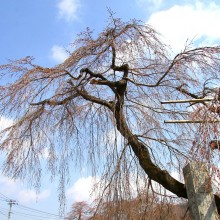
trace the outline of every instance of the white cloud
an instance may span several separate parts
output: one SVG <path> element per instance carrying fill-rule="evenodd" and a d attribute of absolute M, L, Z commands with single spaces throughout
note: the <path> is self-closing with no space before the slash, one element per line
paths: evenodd
<path fill-rule="evenodd" d="M 194 5 L 190 4 L 184 5 L 176 5 L 167 10 L 160 11 L 155 13 L 151 15 L 147 23 L 151 25 L 159 32 L 164 36 L 165 43 L 170 44 L 174 51 L 179 51 L 183 49 L 187 41 L 193 39 L 197 40 L 205 41 L 208 43 L 215 43 L 215 41 L 220 40 L 220 29 L 218 28 L 220 21 L 220 5 L 216 5 L 215 3 L 211 3 L 207 5 L 199 1 L 197 1 Z"/>
<path fill-rule="evenodd" d="M 2 116 L 1 118 L 0 116 L 0 131 L 12 125 L 13 124 L 13 120 L 10 119 Z"/>
<path fill-rule="evenodd" d="M 112 129 L 105 134 L 105 142 L 109 143 L 110 145 L 110 146 L 116 143 L 118 147 L 119 146 L 122 144 L 123 137 L 122 137 L 120 132 L 117 130 L 115 130 L 114 128 Z"/>
<path fill-rule="evenodd" d="M 41 153 L 42 159 L 48 159 L 49 155 L 49 153 L 50 153 L 48 148 L 46 147 L 42 149 L 40 153 Z"/>
<path fill-rule="evenodd" d="M 32 190 L 21 190 L 18 194 L 18 198 L 19 202 L 23 203 L 27 203 L 26 204 L 31 202 L 40 201 L 47 199 L 50 195 L 50 190 L 46 189 L 48 190 L 45 190 L 40 193 L 39 194 Z"/>
<path fill-rule="evenodd" d="M 68 54 L 64 48 L 60 46 L 56 45 L 54 45 L 51 50 L 51 56 L 54 61 L 58 63 L 60 63 L 64 61 L 66 58 L 67 60 Z"/>
<path fill-rule="evenodd" d="M 4 194 L 10 197 L 12 195 L 18 190 L 18 186 L 20 185 L 20 182 L 16 180 L 10 179 L 6 177 L 1 174 L 0 175 L 0 184 L 1 192 L 4 192 Z"/>
<path fill-rule="evenodd" d="M 78 11 L 81 6 L 79 2 L 79 0 L 59 0 L 58 4 L 57 5 L 59 16 L 61 18 L 67 21 L 68 22 L 69 22 L 73 20 L 77 19 L 77 15 Z"/>
<path fill-rule="evenodd" d="M 0 118 L 0 132 L 9 127 L 13 124 L 13 120 L 3 116 L 1 117 Z M 5 135 L 1 135 L 1 140 L 0 142 L 3 143 L 3 142 L 7 136 L 8 133 L 3 134 Z"/>
<path fill-rule="evenodd" d="M 17 180 L 11 179 L 1 174 L 0 175 L 0 184 L 1 192 L 6 196 L 10 198 L 14 199 L 19 202 L 24 203 L 28 203 L 45 200 L 46 199 L 50 196 L 50 190 L 48 189 L 46 189 L 40 193 L 36 193 L 34 190 L 26 189 L 25 188 L 21 181 Z"/>
<path fill-rule="evenodd" d="M 97 178 L 96 178 L 92 176 L 87 176 L 89 177 L 83 177 L 78 179 L 71 188 L 68 189 L 66 193 L 69 200 L 73 201 L 71 202 L 87 201 L 91 201 L 91 195 L 92 189 L 95 183 L 97 183 Z"/>

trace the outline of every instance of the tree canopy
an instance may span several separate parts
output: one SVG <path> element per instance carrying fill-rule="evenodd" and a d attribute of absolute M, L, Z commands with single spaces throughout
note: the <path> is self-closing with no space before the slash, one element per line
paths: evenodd
<path fill-rule="evenodd" d="M 214 161 L 208 146 L 210 139 L 218 137 L 219 123 L 219 113 L 218 109 L 219 97 L 218 93 L 220 62 L 220 46 L 215 46 L 194 48 L 191 44 L 187 44 L 179 53 L 175 54 L 170 47 L 164 44 L 160 39 L 160 35 L 150 26 L 139 21 L 133 20 L 126 22 L 111 17 L 110 21 L 104 30 L 97 36 L 89 29 L 79 34 L 77 39 L 72 43 L 72 50 L 66 60 L 61 64 L 48 68 L 37 65 L 32 57 L 27 57 L 9 62 L 0 66 L 0 111 L 2 116 L 10 118 L 13 124 L 1 132 L 0 150 L 7 156 L 3 165 L 5 173 L 11 177 L 31 180 L 34 186 L 39 187 L 43 168 L 51 172 L 52 177 L 59 175 L 60 200 L 64 201 L 65 185 L 74 170 L 74 166 L 86 163 L 94 175 L 100 176 L 101 197 L 107 196 L 110 200 L 116 197 L 121 197 L 125 199 L 132 197 L 134 188 L 138 194 L 140 188 L 147 188 L 152 179 L 179 197 L 187 198 L 186 191 L 184 184 L 173 177 L 173 173 L 181 173 L 184 165 L 191 160 L 196 159 L 206 161 L 213 167 L 219 159 L 216 153 Z M 212 97 L 214 101 L 180 104 L 162 105 L 160 101 L 178 99 L 201 99 L 205 97 Z M 163 121 L 168 119 L 182 120 L 186 119 L 203 121 L 201 123 L 195 123 L 167 124 Z M 42 154 L 46 151 L 47 155 Z"/>

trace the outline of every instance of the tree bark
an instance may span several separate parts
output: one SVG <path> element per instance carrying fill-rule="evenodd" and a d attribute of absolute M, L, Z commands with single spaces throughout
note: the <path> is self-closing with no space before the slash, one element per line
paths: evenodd
<path fill-rule="evenodd" d="M 160 184 L 166 189 L 178 196 L 178 197 L 187 198 L 186 188 L 185 185 L 174 178 L 165 170 L 161 169 L 152 162 L 149 151 L 146 146 L 138 140 L 138 138 L 132 133 L 127 124 L 123 113 L 123 109 L 119 106 L 121 105 L 116 105 L 114 113 L 115 113 L 115 117 L 118 131 L 120 132 L 122 136 L 128 140 L 128 142 L 137 158 L 138 158 L 140 166 L 141 166 L 150 179 L 155 181 Z M 220 200 L 219 196 L 215 195 L 214 196 L 218 212 L 220 215 Z"/>

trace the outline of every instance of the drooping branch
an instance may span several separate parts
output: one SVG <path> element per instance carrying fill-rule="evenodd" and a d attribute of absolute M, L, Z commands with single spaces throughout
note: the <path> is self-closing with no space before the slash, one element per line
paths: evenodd
<path fill-rule="evenodd" d="M 64 71 L 67 75 L 71 77 L 71 79 L 77 80 L 81 78 L 82 77 L 82 73 L 84 72 L 80 72 L 79 76 L 75 77 L 69 72 L 69 71 L 65 70 Z"/>
<path fill-rule="evenodd" d="M 48 104 L 46 105 L 52 106 L 63 105 L 72 100 L 78 96 L 80 95 L 78 94 L 75 94 L 71 95 L 66 98 L 62 100 L 58 101 L 51 99 L 46 99 L 42 101 L 34 103 L 29 104 L 33 106 L 39 105 L 43 105 Z"/>
<path fill-rule="evenodd" d="M 163 80 L 170 72 L 175 65 L 178 61 L 178 59 L 177 59 L 179 55 L 179 53 L 173 60 L 171 63 L 162 75 L 157 81 L 156 83 L 152 84 L 140 83 L 133 80 L 128 77 L 128 76 L 129 75 L 125 76 L 126 80 L 127 80 L 133 84 L 135 84 L 137 86 L 150 87 L 148 88 L 158 87 Z"/>
<path fill-rule="evenodd" d="M 29 58 L 6 66 L 0 66 L 0 77 L 4 76 L 7 82 L 7 71 L 17 76 L 18 80 L 8 85 L 0 87 L 0 111 L 18 118 L 22 118 L 27 106 L 32 110 L 47 106 L 52 106 L 49 112 L 47 108 L 35 120 L 39 125 L 58 129 L 59 137 L 51 132 L 52 138 L 51 142 L 66 139 L 64 154 L 66 154 L 66 149 L 74 150 L 75 140 L 71 141 L 75 130 L 77 138 L 79 129 L 91 128 L 91 143 L 95 140 L 97 144 L 93 144 L 89 150 L 85 147 L 82 138 L 82 152 L 90 154 L 92 149 L 93 154 L 107 150 L 101 143 L 99 134 L 102 134 L 102 138 L 110 147 L 113 159 L 107 160 L 105 166 L 112 167 L 111 161 L 118 156 L 119 148 L 104 137 L 111 128 L 116 125 L 118 130 L 125 139 L 139 162 L 141 167 L 149 178 L 157 182 L 178 196 L 186 198 L 185 186 L 160 167 L 167 165 L 168 160 L 154 157 L 162 148 L 166 154 L 167 149 L 161 140 L 169 136 L 178 140 L 172 143 L 181 152 L 188 156 L 186 160 L 191 158 L 190 151 L 190 146 L 194 139 L 191 130 L 186 126 L 178 132 L 171 125 L 165 130 L 161 121 L 172 115 L 176 119 L 185 119 L 187 113 L 182 109 L 178 107 L 174 110 L 161 108 L 160 100 L 180 98 L 183 96 L 195 98 L 201 98 L 213 93 L 212 88 L 216 84 L 216 79 L 220 80 L 218 74 L 220 63 L 219 55 L 220 47 L 201 48 L 190 50 L 186 50 L 169 60 L 167 47 L 161 42 L 152 28 L 135 21 L 126 24 L 119 19 L 109 26 L 94 40 L 90 31 L 81 34 L 73 45 L 77 48 L 64 63 L 51 69 L 32 65 Z M 133 125 L 135 130 L 147 135 L 145 141 L 153 142 L 159 148 L 151 150 L 132 132 Z M 183 157 L 180 152 L 170 151 L 169 163 L 175 167 L 183 165 L 177 156 Z M 42 133 L 42 129 L 29 123 L 31 118 L 26 117 L 27 125 L 24 130 L 29 129 L 32 136 Z M 13 160 L 16 160 L 16 154 L 10 153 L 11 148 L 17 149 L 22 155 L 22 150 L 19 144 L 6 148 L 11 156 L 11 174 L 14 170 Z M 124 178 L 131 168 L 138 168 L 137 164 L 132 160 L 128 167 L 125 160 L 125 169 L 121 170 L 120 178 Z M 203 75 L 205 80 L 213 79 L 214 83 L 208 88 L 210 81 L 203 85 L 203 90 L 195 94 L 189 91 L 197 91 L 196 85 L 201 86 Z M 211 115 L 220 112 L 218 105 L 213 104 L 209 110 Z M 50 166 L 54 167 L 67 161 L 52 159 Z M 205 107 L 197 116 L 199 120 L 203 120 L 203 112 L 209 109 Z M 44 145 L 40 146 L 39 141 L 36 141 L 36 154 Z M 85 118 L 84 122 L 86 126 L 76 126 L 83 123 L 81 118 Z M 15 127 L 13 131 L 17 129 L 22 132 L 22 128 Z M 64 174 L 67 166 L 66 164 L 63 168 Z M 178 85 L 189 85 L 186 88 Z M 112 118 L 116 120 L 111 125 Z M 109 117 L 109 111 L 113 117 Z M 106 121 L 100 120 L 105 117 Z M 56 105 L 60 107 L 52 108 Z M 113 166 L 118 165 L 113 162 Z M 204 138 L 200 140 L 209 140 Z"/>

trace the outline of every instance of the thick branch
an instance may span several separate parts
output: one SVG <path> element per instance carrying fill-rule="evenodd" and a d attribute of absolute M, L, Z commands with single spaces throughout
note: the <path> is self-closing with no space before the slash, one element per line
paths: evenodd
<path fill-rule="evenodd" d="M 191 97 L 195 99 L 200 99 L 205 97 L 198 96 L 192 93 L 191 93 L 185 89 L 183 88 L 181 87 L 183 86 L 178 86 L 180 87 L 176 87 L 176 90 L 182 93 Z"/>
<path fill-rule="evenodd" d="M 110 109 L 112 108 L 112 104 L 111 103 L 96 97 L 88 94 L 86 91 L 76 89 L 77 93 L 81 96 L 86 100 L 99 104 L 105 106 Z"/>
<path fill-rule="evenodd" d="M 110 87 L 114 87 L 116 88 L 121 87 L 126 85 L 126 80 L 121 80 L 117 81 L 113 82 L 115 81 L 104 80 L 100 80 L 92 79 L 90 82 L 90 84 L 105 85 L 109 86 Z"/>
<path fill-rule="evenodd" d="M 83 73 L 84 72 L 88 74 L 93 77 L 98 78 L 100 78 L 102 80 L 108 80 L 101 74 L 92 72 L 91 70 L 87 68 L 84 68 L 80 70 L 80 73 Z"/>
<path fill-rule="evenodd" d="M 112 66 L 114 67 L 115 66 L 116 52 L 115 48 L 114 43 L 111 44 L 112 52 Z"/>
<path fill-rule="evenodd" d="M 123 79 L 118 81 L 112 82 L 114 81 L 104 80 L 100 80 L 92 79 L 90 82 L 90 84 L 103 85 L 109 86 L 114 92 L 115 94 L 121 96 L 119 97 L 123 97 L 126 90 L 127 84 L 127 83 L 126 79 Z"/>
<path fill-rule="evenodd" d="M 128 70 L 128 64 L 124 64 L 120 66 L 118 66 L 112 65 L 111 68 L 116 71 L 120 71 L 123 72 L 127 70 Z"/>
<path fill-rule="evenodd" d="M 117 128 L 123 136 L 127 139 L 133 151 L 138 159 L 141 166 L 148 176 L 151 179 L 157 182 L 167 189 L 168 190 L 180 197 L 187 198 L 186 191 L 184 184 L 178 181 L 171 176 L 170 176 L 168 172 L 164 170 L 162 170 L 152 162 L 150 154 L 146 146 L 138 140 L 138 139 L 130 130 L 126 122 L 123 114 L 122 109 L 120 106 L 116 106 L 115 113 L 115 117 L 117 125 Z"/>
<path fill-rule="evenodd" d="M 115 71 L 124 72 L 123 76 L 123 80 L 124 79 L 128 80 L 126 79 L 128 76 L 129 65 L 128 64 L 124 64 L 120 66 L 118 66 L 112 65 L 111 68 Z"/>

